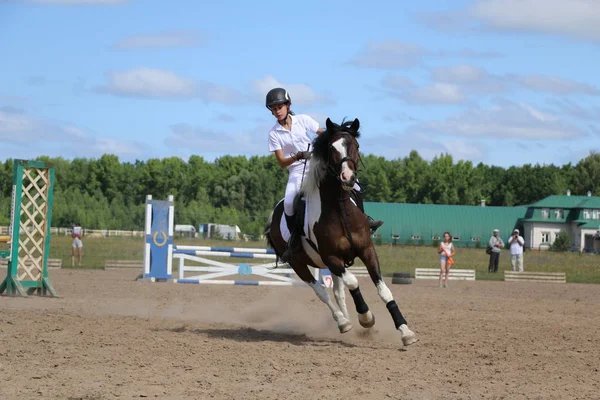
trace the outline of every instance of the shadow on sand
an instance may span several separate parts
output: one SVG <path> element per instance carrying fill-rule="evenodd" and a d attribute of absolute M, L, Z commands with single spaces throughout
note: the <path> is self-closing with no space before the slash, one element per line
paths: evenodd
<path fill-rule="evenodd" d="M 216 328 L 196 329 L 190 329 L 185 326 L 166 329 L 166 330 L 174 333 L 179 333 L 188 332 L 209 337 L 213 339 L 224 339 L 233 340 L 239 342 L 264 342 L 268 341 L 277 342 L 283 342 L 299 346 L 325 346 L 336 345 L 348 348 L 370 348 L 375 349 L 376 347 L 360 345 L 345 342 L 341 340 L 329 339 L 320 339 L 312 338 L 304 334 L 285 333 L 266 330 L 259 330 L 247 327 Z"/>

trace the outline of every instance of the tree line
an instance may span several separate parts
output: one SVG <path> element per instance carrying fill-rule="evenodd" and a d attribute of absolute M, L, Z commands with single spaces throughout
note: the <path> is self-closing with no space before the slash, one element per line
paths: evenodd
<path fill-rule="evenodd" d="M 237 224 L 244 233 L 254 235 L 262 232 L 267 218 L 274 205 L 283 197 L 287 178 L 287 170 L 280 168 L 274 156 L 224 156 L 210 162 L 199 156 L 192 156 L 186 161 L 177 157 L 130 162 L 123 162 L 115 155 L 106 154 L 98 159 L 76 158 L 72 159 L 40 157 L 38 160 L 54 163 L 56 180 L 51 226 L 66 227 L 78 222 L 85 228 L 104 229 L 142 230 L 144 222 L 144 204 L 146 195 L 151 194 L 154 199 L 165 199 L 171 194 L 175 196 L 176 223 L 197 226 L 202 223 Z M 412 151 L 407 157 L 389 160 L 373 155 L 362 155 L 358 176 L 364 192 L 364 201 L 478 205 L 483 198 L 488 206 L 510 206 L 530 204 L 553 194 L 564 194 L 569 188 L 573 195 L 585 195 L 589 190 L 595 195 L 600 195 L 600 154 L 592 153 L 575 164 L 569 163 L 561 166 L 528 164 L 506 168 L 467 161 L 455 161 L 449 154 L 442 154 L 429 161 L 423 159 L 416 151 Z M 9 225 L 13 161 L 9 159 L 0 164 L 0 225 Z"/>

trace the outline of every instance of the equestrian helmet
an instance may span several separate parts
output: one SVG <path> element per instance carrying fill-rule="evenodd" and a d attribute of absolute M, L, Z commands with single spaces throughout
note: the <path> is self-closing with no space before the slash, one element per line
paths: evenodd
<path fill-rule="evenodd" d="M 274 105 L 281 104 L 291 103 L 291 99 L 288 93 L 285 89 L 281 88 L 274 88 L 267 93 L 266 98 L 266 106 L 270 111 L 270 107 Z"/>

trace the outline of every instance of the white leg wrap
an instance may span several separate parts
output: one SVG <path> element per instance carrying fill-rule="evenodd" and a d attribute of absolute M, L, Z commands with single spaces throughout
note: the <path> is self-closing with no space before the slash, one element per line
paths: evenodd
<path fill-rule="evenodd" d="M 349 319 L 349 315 L 346 303 L 345 291 L 345 287 L 342 278 L 332 274 L 333 282 L 333 290 L 335 299 L 338 306 L 346 318 Z"/>
<path fill-rule="evenodd" d="M 358 288 L 358 281 L 355 275 L 350 272 L 351 271 L 345 270 L 343 274 L 342 273 L 342 278 L 345 285 L 351 290 Z"/>
<path fill-rule="evenodd" d="M 345 317 L 342 311 L 339 310 L 333 303 L 326 288 L 319 283 L 315 282 L 310 284 L 319 299 L 327 305 L 332 313 L 333 318 L 337 322 L 339 331 L 343 334 L 353 328 L 348 318 Z"/>

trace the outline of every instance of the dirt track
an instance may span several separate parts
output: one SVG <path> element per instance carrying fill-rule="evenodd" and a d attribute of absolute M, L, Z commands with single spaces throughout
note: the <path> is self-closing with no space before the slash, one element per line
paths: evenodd
<path fill-rule="evenodd" d="M 376 326 L 366 335 L 353 314 L 354 330 L 340 336 L 329 312 L 309 288 L 207 286 L 134 282 L 134 271 L 50 271 L 52 281 L 61 299 L 0 297 L 0 399 L 111 399 L 115 398 L 214 399 L 600 399 L 600 285 L 481 282 L 452 282 L 451 288 L 439 289 L 435 281 L 413 281 L 413 285 L 390 285 L 401 309 L 421 341 L 404 349 L 389 316 L 369 280 L 361 279 L 363 294 L 377 317 Z M 355 311 L 348 294 L 349 310 Z"/>

